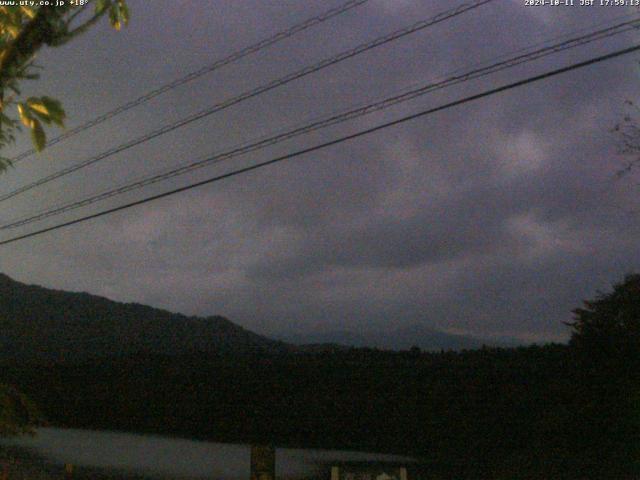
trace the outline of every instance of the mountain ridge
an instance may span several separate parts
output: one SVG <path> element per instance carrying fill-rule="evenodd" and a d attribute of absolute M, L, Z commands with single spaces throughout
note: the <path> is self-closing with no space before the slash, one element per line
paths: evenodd
<path fill-rule="evenodd" d="M 66 360 L 81 361 L 94 358 L 143 354 L 179 355 L 198 354 L 313 352 L 330 352 L 353 348 L 376 348 L 386 350 L 407 350 L 415 346 L 425 351 L 477 349 L 484 345 L 506 347 L 523 343 L 515 340 L 486 338 L 450 333 L 417 324 L 383 330 L 372 329 L 366 332 L 356 332 L 345 329 L 325 332 L 293 333 L 265 336 L 246 329 L 219 315 L 203 317 L 190 316 L 133 302 L 118 302 L 105 297 L 84 292 L 73 292 L 48 288 L 16 281 L 0 272 L 0 360 Z"/>
<path fill-rule="evenodd" d="M 395 351 L 406 350 L 415 347 L 428 351 L 477 349 L 483 346 L 498 347 L 511 347 L 526 343 L 515 338 L 497 337 L 486 337 L 464 334 L 451 333 L 416 323 L 405 326 L 385 329 L 373 329 L 366 332 L 356 332 L 349 330 L 332 330 L 299 334 L 289 334 L 283 333 L 271 336 L 292 345 L 305 346 L 331 345 L 344 348 L 376 348 Z"/>
<path fill-rule="evenodd" d="M 21 283 L 4 274 L 0 274 L 0 356 L 4 358 L 25 359 L 69 359 L 80 360 L 93 357 L 118 356 L 142 353 L 156 354 L 277 352 L 290 350 L 290 346 L 249 331 L 221 316 L 195 317 L 136 303 L 123 303 L 85 292 L 70 292 Z"/>

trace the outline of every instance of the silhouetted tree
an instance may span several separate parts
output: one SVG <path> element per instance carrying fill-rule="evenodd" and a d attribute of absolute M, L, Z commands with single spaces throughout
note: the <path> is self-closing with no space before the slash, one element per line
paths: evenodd
<path fill-rule="evenodd" d="M 616 284 L 610 293 L 599 293 L 595 299 L 584 302 L 584 307 L 574 310 L 574 321 L 569 324 L 573 330 L 570 346 L 573 350 L 577 383 L 574 390 L 575 400 L 574 443 L 586 469 L 582 474 L 588 478 L 637 478 L 640 469 L 640 274 L 626 275 L 623 282 Z"/>
<path fill-rule="evenodd" d="M 618 123 L 614 127 L 612 131 L 618 138 L 618 149 L 620 154 L 624 155 L 626 159 L 623 165 L 618 171 L 619 176 L 625 175 L 640 165 L 640 128 L 636 116 L 638 109 L 634 102 L 627 100 L 625 103 L 628 111 Z"/>
<path fill-rule="evenodd" d="M 608 294 L 599 293 L 595 300 L 585 301 L 583 308 L 574 309 L 574 321 L 569 324 L 573 330 L 570 344 L 579 351 L 601 361 L 623 359 L 627 361 L 636 361 L 640 347 L 640 274 L 626 275 L 624 282 L 614 286 L 614 291 Z"/>

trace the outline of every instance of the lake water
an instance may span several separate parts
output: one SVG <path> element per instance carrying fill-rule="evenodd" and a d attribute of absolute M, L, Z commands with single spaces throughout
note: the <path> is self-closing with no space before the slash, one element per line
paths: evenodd
<path fill-rule="evenodd" d="M 26 447 L 54 463 L 70 463 L 81 466 L 115 469 L 152 475 L 197 478 L 214 478 L 224 480 L 250 479 L 250 445 L 203 442 L 157 436 L 98 431 L 50 428 L 40 428 L 36 436 L 1 441 L 5 444 Z M 281 479 L 291 479 L 309 477 L 319 472 L 322 467 L 337 461 L 405 462 L 412 463 L 412 459 L 400 456 L 330 450 L 284 449 L 276 447 L 276 478 Z"/>

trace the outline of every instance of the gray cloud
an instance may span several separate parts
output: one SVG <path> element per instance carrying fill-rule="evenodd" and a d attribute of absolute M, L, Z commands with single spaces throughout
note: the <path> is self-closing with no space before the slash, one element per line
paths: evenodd
<path fill-rule="evenodd" d="M 453 331 L 513 335 L 537 340 L 562 338 L 568 332 L 561 323 L 580 302 L 640 266 L 640 221 L 627 211 L 638 207 L 638 191 L 632 180 L 611 180 L 620 160 L 608 129 L 620 118 L 624 99 L 638 96 L 637 57 L 630 56 L 486 99 L 307 156 L 88 223 L 4 247 L 0 269 L 20 280 L 61 289 L 84 290 L 125 301 L 135 301 L 192 314 L 224 314 L 246 327 L 266 333 L 334 328 L 361 328 L 420 323 Z M 520 2 L 502 1 L 395 43 L 172 133 L 6 204 L 1 218 L 7 219 L 144 175 L 392 93 L 487 59 L 610 19 L 623 12 L 597 8 L 524 8 Z M 103 25 L 64 49 L 43 52 L 44 79 L 28 89 L 61 97 L 74 125 L 262 37 L 339 2 L 237 2 L 130 2 L 134 20 L 127 30 L 116 34 Z M 1 179 L 7 190 L 297 68 L 452 6 L 447 0 L 433 3 L 372 0 L 370 4 L 283 44 L 177 90 L 21 164 Z M 411 103 L 272 148 L 226 165 L 211 167 L 125 197 L 133 199 L 292 150 L 567 63 L 630 44 L 637 33 L 598 45 L 594 45 L 440 92 Z M 86 212 L 124 201 L 117 198 Z"/>

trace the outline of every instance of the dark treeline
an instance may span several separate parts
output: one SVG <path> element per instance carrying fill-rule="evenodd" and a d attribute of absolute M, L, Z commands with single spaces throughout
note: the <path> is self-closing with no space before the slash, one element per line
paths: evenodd
<path fill-rule="evenodd" d="M 59 426 L 159 433 L 228 442 L 267 442 L 282 446 L 345 448 L 417 455 L 426 460 L 426 472 L 434 478 L 542 478 L 628 478 L 634 470 L 631 443 L 637 431 L 629 430 L 629 410 L 625 410 L 627 386 L 612 370 L 585 374 L 585 366 L 574 348 L 562 344 L 504 349 L 484 349 L 457 353 L 391 352 L 361 349 L 320 353 L 180 356 L 139 355 L 87 363 L 2 364 L 3 376 L 38 403 L 49 423 Z"/>
<path fill-rule="evenodd" d="M 29 425 L 34 401 L 51 425 L 166 434 L 228 442 L 269 443 L 281 446 L 357 449 L 419 456 L 425 463 L 424 479 L 640 479 L 640 275 L 628 275 L 611 293 L 601 294 L 574 311 L 570 344 L 433 353 L 416 350 L 397 352 L 319 346 L 302 349 L 289 348 L 240 329 L 224 319 L 191 319 L 137 305 L 124 305 L 85 295 L 54 292 L 0 278 L 0 298 L 4 313 L 0 319 L 8 337 L 23 331 L 27 339 L 44 338 L 50 332 L 73 336 L 78 328 L 83 336 L 109 326 L 132 327 L 133 343 L 108 354 L 105 346 L 125 343 L 128 335 L 112 333 L 101 350 L 74 355 L 69 343 L 50 342 L 46 354 L 29 358 L 24 350 L 0 361 L 2 381 L 14 387 L 0 389 L 0 427 Z M 191 338 L 197 333 L 214 340 L 198 343 Z M 56 345 L 66 354 L 52 356 Z"/>

